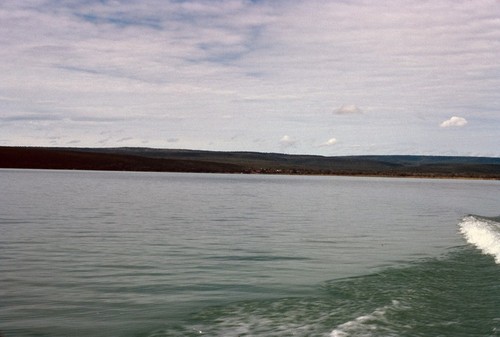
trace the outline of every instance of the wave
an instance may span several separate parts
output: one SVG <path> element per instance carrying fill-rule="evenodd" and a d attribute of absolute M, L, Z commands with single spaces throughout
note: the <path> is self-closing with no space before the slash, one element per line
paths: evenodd
<path fill-rule="evenodd" d="M 497 264 L 500 264 L 500 223 L 492 219 L 497 219 L 499 218 L 486 218 L 477 216 L 469 215 L 462 220 L 459 225 L 460 227 L 460 231 L 468 242 L 481 250 L 484 254 L 493 256 Z"/>
<path fill-rule="evenodd" d="M 498 314 L 500 269 L 492 259 L 479 251 L 465 245 L 454 248 L 442 257 L 414 261 L 406 266 L 387 268 L 376 273 L 326 281 L 313 287 L 315 291 L 308 295 L 284 298 L 243 300 L 202 309 L 190 316 L 180 325 L 168 325 L 163 329 L 143 334 L 149 337 L 197 336 L 214 337 L 234 337 L 238 336 L 259 337 L 283 337 L 287 336 L 306 337 L 314 336 L 323 337 L 382 337 L 395 336 L 399 337 L 468 336 L 500 336 L 500 322 Z"/>
<path fill-rule="evenodd" d="M 392 303 L 375 309 L 372 313 L 360 316 L 345 323 L 343 323 L 338 326 L 330 333 L 330 337 L 339 337 L 356 336 L 360 337 L 365 336 L 372 336 L 374 330 L 380 330 L 380 326 L 388 324 L 386 313 L 390 310 L 394 310 L 401 306 L 401 302 L 397 300 L 392 300 Z"/>
<path fill-rule="evenodd" d="M 306 337 L 380 337 L 491 336 L 500 337 L 500 318 L 498 314 L 500 267 L 500 219 L 470 215 L 463 218 L 459 225 L 460 231 L 470 245 L 451 247 L 447 253 L 438 257 L 414 260 L 405 265 L 386 268 L 374 273 L 326 281 L 313 287 L 312 291 L 306 295 L 282 298 L 250 299 L 227 303 L 202 309 L 193 313 L 179 324 L 167 325 L 162 329 L 144 332 L 147 337 L 234 337 L 238 336 L 259 337 L 283 337 L 287 336 Z M 234 259 L 247 259 L 237 255 Z"/>

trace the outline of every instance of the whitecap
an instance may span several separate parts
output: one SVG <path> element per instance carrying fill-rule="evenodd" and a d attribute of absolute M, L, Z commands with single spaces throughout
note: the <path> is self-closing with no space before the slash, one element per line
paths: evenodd
<path fill-rule="evenodd" d="M 386 323 L 387 321 L 385 315 L 388 310 L 392 308 L 400 307 L 400 302 L 394 299 L 391 304 L 381 307 L 377 308 L 371 313 L 357 317 L 354 319 L 347 322 L 343 323 L 338 326 L 330 333 L 330 337 L 346 337 L 350 336 L 365 337 L 372 336 L 374 331 L 379 327 L 381 323 Z"/>
<path fill-rule="evenodd" d="M 500 264 L 500 223 L 490 220 L 474 217 L 476 216 L 466 216 L 459 225 L 460 227 L 460 231 L 468 242 L 478 248 L 485 254 L 493 256 L 497 264 Z"/>

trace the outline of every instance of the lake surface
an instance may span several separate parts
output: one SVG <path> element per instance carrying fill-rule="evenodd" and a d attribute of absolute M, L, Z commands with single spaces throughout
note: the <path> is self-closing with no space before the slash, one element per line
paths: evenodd
<path fill-rule="evenodd" d="M 500 336 L 500 181 L 330 177 L 63 171 L 0 170 L 0 333 L 2 337 L 25 336 L 139 336 L 144 337 L 183 336 Z"/>

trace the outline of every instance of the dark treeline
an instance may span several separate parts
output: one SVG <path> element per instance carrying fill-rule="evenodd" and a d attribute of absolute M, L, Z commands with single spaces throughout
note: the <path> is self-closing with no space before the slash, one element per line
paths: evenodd
<path fill-rule="evenodd" d="M 385 155 L 381 156 L 343 156 L 331 157 L 307 155 L 291 155 L 275 153 L 243 152 L 228 152 L 185 150 L 138 148 L 60 148 L 38 147 L 0 147 L 0 168 L 47 169 L 82 170 L 140 171 L 179 172 L 232 173 L 277 174 L 342 175 L 352 175 L 409 177 L 500 179 L 500 158 L 474 157 Z"/>

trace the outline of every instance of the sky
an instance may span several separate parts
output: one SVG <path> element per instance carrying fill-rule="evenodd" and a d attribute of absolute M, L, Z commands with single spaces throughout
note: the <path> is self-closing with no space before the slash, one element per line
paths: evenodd
<path fill-rule="evenodd" d="M 250 151 L 326 155 L 377 155 L 392 154 L 485 156 L 500 157 L 500 0 L 320 0 L 137 0 L 72 0 L 1 0 L 0 8 L 0 146 L 117 147 L 142 147 L 232 151 Z"/>

